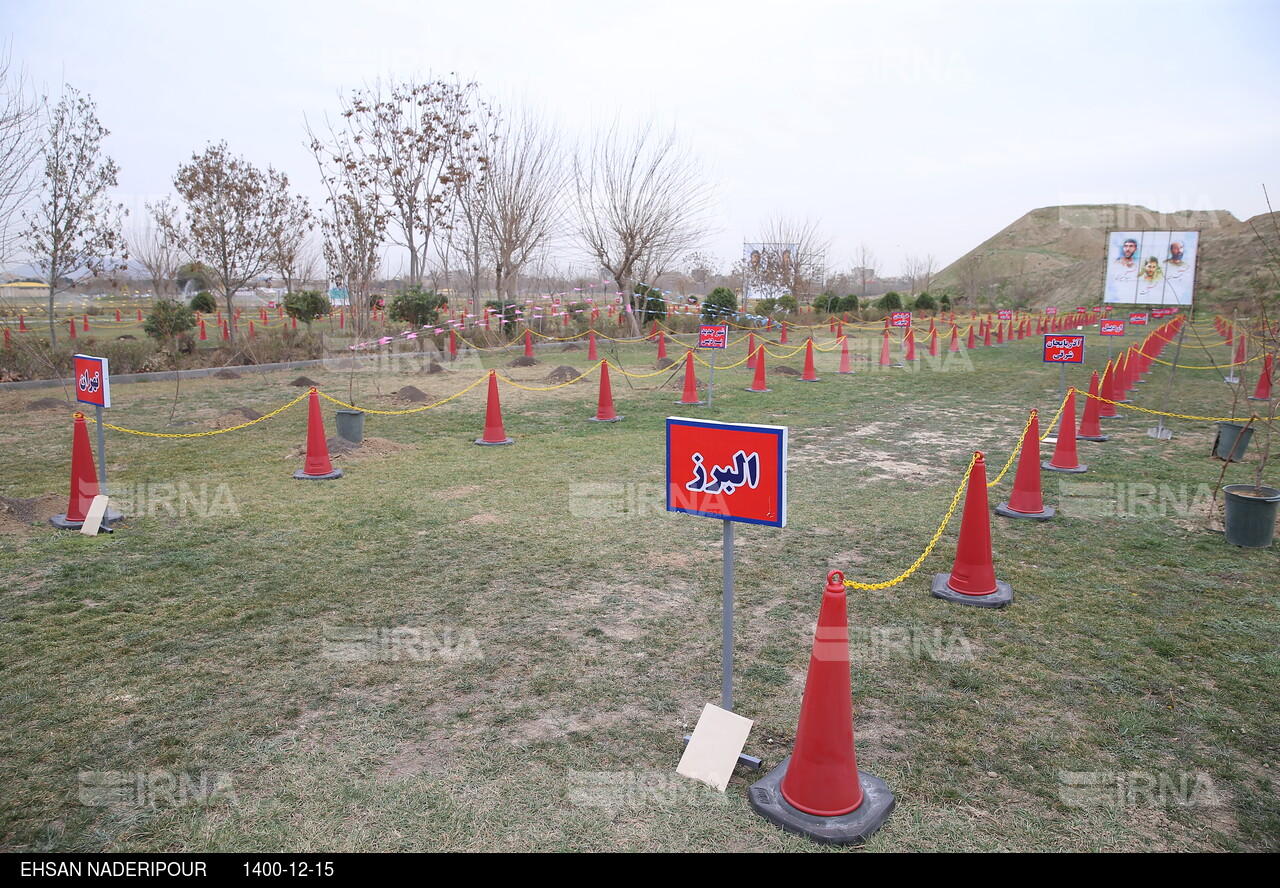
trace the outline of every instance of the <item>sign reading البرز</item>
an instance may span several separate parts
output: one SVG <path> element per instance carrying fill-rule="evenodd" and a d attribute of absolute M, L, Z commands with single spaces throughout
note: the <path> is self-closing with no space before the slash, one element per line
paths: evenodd
<path fill-rule="evenodd" d="M 1045 334 L 1044 339 L 1044 346 L 1043 361 L 1053 363 L 1083 363 L 1085 336 L 1079 335 Z"/>
<path fill-rule="evenodd" d="M 667 510 L 733 521 L 783 527 L 786 521 L 786 481 L 787 427 L 746 424 L 734 424 L 674 417 L 667 419 Z"/>

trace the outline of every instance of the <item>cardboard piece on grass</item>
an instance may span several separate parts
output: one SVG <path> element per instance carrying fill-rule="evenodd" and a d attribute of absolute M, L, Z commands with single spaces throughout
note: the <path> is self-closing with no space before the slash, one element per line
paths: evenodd
<path fill-rule="evenodd" d="M 86 535 L 97 535 L 106 513 L 109 499 L 107 495 L 99 494 L 93 498 L 82 526 L 80 532 Z"/>
<path fill-rule="evenodd" d="M 704 707 L 677 769 L 678 774 L 706 783 L 721 792 L 725 790 L 747 740 L 753 721 L 708 703 Z"/>

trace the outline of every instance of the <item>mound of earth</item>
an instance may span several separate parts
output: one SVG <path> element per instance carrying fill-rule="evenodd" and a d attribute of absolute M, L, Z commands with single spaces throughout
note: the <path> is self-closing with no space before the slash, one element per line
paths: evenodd
<path fill-rule="evenodd" d="M 552 370 L 545 379 L 545 382 L 549 384 L 556 384 L 569 382 L 578 379 L 582 375 L 580 371 L 570 366 L 565 365 L 561 365 Z"/>
<path fill-rule="evenodd" d="M 25 409 L 26 402 L 18 395 L 14 392 L 4 391 L 0 391 L 0 412 L 16 412 Z"/>
<path fill-rule="evenodd" d="M 136 341 L 136 337 L 132 335 L 128 334 L 124 334 L 116 338 L 119 340 Z"/>
<path fill-rule="evenodd" d="M 423 372 L 427 375 L 432 375 L 444 372 L 445 371 L 441 364 L 434 359 L 433 358 L 429 365 Z"/>
<path fill-rule="evenodd" d="M 289 383 L 290 386 L 301 387 L 318 387 L 318 383 L 306 376 L 301 376 Z"/>
<path fill-rule="evenodd" d="M 239 407 L 231 410 L 213 421 L 213 428 L 224 429 L 243 425 L 247 422 L 261 418 L 262 414 L 249 408 Z"/>
<path fill-rule="evenodd" d="M 46 397 L 28 403 L 25 408 L 28 412 L 34 411 L 65 408 L 67 406 L 66 402 L 60 399 Z"/>
<path fill-rule="evenodd" d="M 224 368 L 213 374 L 214 378 L 228 380 L 241 379 L 241 375 L 232 370 Z"/>
<path fill-rule="evenodd" d="M 661 358 L 656 361 L 654 365 L 655 369 L 662 370 L 670 367 L 677 363 L 676 359 L 666 358 Z"/>
<path fill-rule="evenodd" d="M 562 349 L 563 352 L 567 352 L 576 351 L 582 350 L 582 345 L 572 342 L 565 345 Z"/>
<path fill-rule="evenodd" d="M 801 372 L 788 365 L 779 365 L 768 369 L 774 373 L 789 376 L 800 376 Z"/>
<path fill-rule="evenodd" d="M 410 403 L 428 403 L 432 400 L 428 395 L 416 387 L 411 385 L 403 387 L 395 393 L 394 397 L 399 400 Z"/>
<path fill-rule="evenodd" d="M 509 368 L 530 367 L 542 363 L 534 357 L 522 355 L 504 365 Z"/>
<path fill-rule="evenodd" d="M 38 497 L 28 498 L 12 498 L 0 497 L 0 533 L 24 533 L 33 529 L 32 525 L 47 523 L 52 516 L 65 513 L 68 505 L 67 495 L 47 494 Z"/>

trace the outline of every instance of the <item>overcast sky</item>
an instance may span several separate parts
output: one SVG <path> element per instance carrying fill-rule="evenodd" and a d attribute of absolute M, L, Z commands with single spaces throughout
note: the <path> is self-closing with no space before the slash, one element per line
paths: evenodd
<path fill-rule="evenodd" d="M 458 73 L 498 100 L 520 95 L 570 132 L 584 135 L 620 114 L 630 120 L 652 115 L 677 127 L 719 184 L 717 228 L 707 246 L 729 266 L 768 218 L 783 215 L 816 221 L 831 239 L 830 264 L 847 269 L 860 241 L 876 250 L 883 274 L 897 274 L 904 254 L 932 254 L 944 266 L 1033 208 L 1070 203 L 1136 203 L 1161 211 L 1216 208 L 1244 218 L 1266 211 L 1262 185 L 1280 195 L 1276 148 L 1280 148 L 1280 2 L 874 2 L 651 0 L 640 2 L 401 2 L 397 0 L 228 0 L 189 2 L 2 0 L 0 37 L 41 88 L 55 95 L 64 81 L 90 94 L 109 130 L 108 152 L 121 166 L 120 198 L 137 214 L 145 201 L 171 191 L 174 171 L 210 141 L 226 140 L 232 152 L 285 171 L 302 190 L 318 198 L 318 179 L 304 137 L 304 116 L 316 122 L 339 109 L 338 95 L 377 77 Z"/>

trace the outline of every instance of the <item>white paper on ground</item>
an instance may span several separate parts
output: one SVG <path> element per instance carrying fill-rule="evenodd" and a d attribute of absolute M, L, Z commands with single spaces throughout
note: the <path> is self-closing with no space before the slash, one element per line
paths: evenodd
<path fill-rule="evenodd" d="M 88 510 L 80 532 L 87 535 L 97 535 L 108 506 L 108 496 L 100 494 L 94 497 Z"/>
<path fill-rule="evenodd" d="M 726 788 L 753 724 L 750 720 L 709 703 L 704 708 L 677 768 L 678 774 L 706 783 L 723 792 Z"/>

